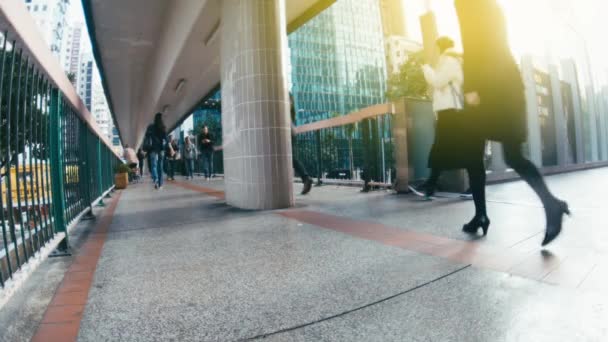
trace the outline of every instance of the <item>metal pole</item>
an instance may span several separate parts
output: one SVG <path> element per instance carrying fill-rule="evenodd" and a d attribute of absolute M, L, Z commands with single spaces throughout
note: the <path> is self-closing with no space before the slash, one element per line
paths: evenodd
<path fill-rule="evenodd" d="M 55 223 L 55 232 L 65 232 L 65 238 L 62 242 L 59 248 L 67 251 L 69 245 L 68 243 L 67 226 L 66 221 L 64 183 L 64 158 L 62 128 L 63 109 L 61 95 L 58 89 L 52 89 L 50 93 L 50 140 L 51 146 L 50 153 L 51 161 L 53 208 L 53 215 Z"/>

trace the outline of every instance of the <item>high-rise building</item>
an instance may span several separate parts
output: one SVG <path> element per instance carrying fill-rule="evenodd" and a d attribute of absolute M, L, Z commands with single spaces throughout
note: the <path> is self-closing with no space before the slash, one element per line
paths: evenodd
<path fill-rule="evenodd" d="M 288 36 L 291 53 L 292 81 L 293 86 L 292 91 L 296 103 L 297 113 L 296 119 L 299 124 L 312 122 L 343 114 L 384 102 L 386 89 L 386 62 L 384 50 L 383 27 L 379 0 L 338 0 L 338 1 L 294 32 Z"/>
<path fill-rule="evenodd" d="M 92 111 L 93 83 L 94 66 L 95 64 L 93 57 L 91 53 L 83 53 L 80 58 L 80 66 L 78 74 L 77 83 L 77 87 L 78 93 L 89 111 Z"/>
<path fill-rule="evenodd" d="M 77 86 L 78 92 L 85 105 L 95 119 L 103 135 L 111 139 L 115 138 L 112 132 L 113 123 L 110 111 L 102 84 L 100 75 L 95 62 L 91 53 L 88 52 L 81 55 L 80 60 L 80 68 L 78 72 Z"/>
<path fill-rule="evenodd" d="M 64 31 L 67 25 L 66 15 L 68 8 L 69 0 L 24 0 L 27 8 L 33 17 L 38 26 L 40 32 L 49 46 L 51 51 L 57 58 L 61 58 L 62 48 L 62 44 L 64 36 Z"/>
<path fill-rule="evenodd" d="M 76 23 L 71 26 L 68 26 L 65 32 L 62 56 L 62 65 L 65 71 L 76 76 L 74 84 L 75 86 L 77 83 L 77 78 L 80 71 L 80 59 L 83 37 L 83 23 Z"/>
<path fill-rule="evenodd" d="M 387 64 L 387 68 L 389 75 L 399 73 L 400 69 L 407 61 L 411 54 L 421 51 L 423 48 L 422 44 L 402 36 L 394 36 L 385 37 L 385 47 Z"/>

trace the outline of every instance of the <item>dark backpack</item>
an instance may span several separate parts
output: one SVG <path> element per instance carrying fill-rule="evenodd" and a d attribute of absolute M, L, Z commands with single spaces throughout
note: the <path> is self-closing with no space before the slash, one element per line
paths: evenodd
<path fill-rule="evenodd" d="M 151 129 L 148 129 L 146 132 L 144 139 L 143 145 L 142 147 L 144 151 L 148 153 L 151 152 L 152 148 L 153 148 L 154 140 L 153 134 Z"/>

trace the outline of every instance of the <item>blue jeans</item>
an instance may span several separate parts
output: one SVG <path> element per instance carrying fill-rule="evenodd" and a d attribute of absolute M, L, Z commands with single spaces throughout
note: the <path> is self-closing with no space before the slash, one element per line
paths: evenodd
<path fill-rule="evenodd" d="M 185 159 L 185 165 L 186 173 L 186 177 L 193 177 L 194 165 L 194 159 Z"/>
<path fill-rule="evenodd" d="M 150 152 L 148 157 L 150 165 L 150 171 L 154 182 L 159 186 L 163 186 L 163 168 L 164 152 Z"/>
<path fill-rule="evenodd" d="M 211 151 L 203 151 L 202 153 L 203 167 L 203 171 L 204 177 L 209 178 L 211 177 L 212 173 L 212 160 L 213 152 Z"/>

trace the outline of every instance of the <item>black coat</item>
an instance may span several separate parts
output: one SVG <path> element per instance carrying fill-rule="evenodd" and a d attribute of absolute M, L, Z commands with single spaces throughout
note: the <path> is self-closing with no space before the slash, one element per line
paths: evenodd
<path fill-rule="evenodd" d="M 481 102 L 480 106 L 467 109 L 471 119 L 471 129 L 483 139 L 505 142 L 520 143 L 526 140 L 527 131 L 526 106 L 524 87 L 520 71 L 513 57 L 509 47 L 505 18 L 496 0 L 456 0 L 455 4 L 459 19 L 464 52 L 463 58 L 464 84 L 464 93 L 477 92 L 480 96 Z"/>

